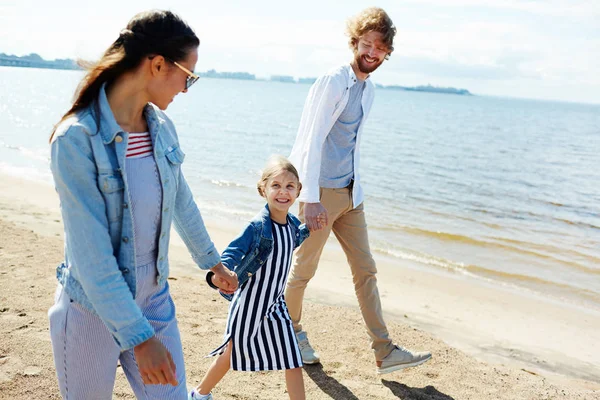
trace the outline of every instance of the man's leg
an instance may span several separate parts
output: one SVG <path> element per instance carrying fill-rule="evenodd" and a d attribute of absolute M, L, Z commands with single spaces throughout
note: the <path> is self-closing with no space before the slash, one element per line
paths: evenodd
<path fill-rule="evenodd" d="M 377 284 L 376 275 L 377 271 L 375 262 L 370 251 L 367 227 L 362 203 L 356 208 L 349 211 L 336 220 L 333 225 L 333 230 L 347 257 L 352 273 L 355 290 L 361 312 L 367 328 L 377 362 L 381 360 L 391 353 L 394 347 L 383 318 L 382 309 Z"/>
<path fill-rule="evenodd" d="M 331 231 L 331 222 L 321 230 L 312 232 L 311 231 L 310 235 L 297 250 L 294 264 L 287 283 L 285 294 L 286 303 L 296 332 L 302 331 L 302 327 L 300 323 L 302 311 L 302 306 L 304 294 L 307 284 L 316 272 L 322 251 Z M 329 196 L 330 189 L 321 189 L 321 204 L 327 209 L 329 216 L 329 221 L 333 221 L 332 211 L 324 202 Z M 304 203 L 300 203 L 299 208 L 299 219 L 304 223 Z"/>
<path fill-rule="evenodd" d="M 322 188 L 320 202 L 328 210 L 329 224 L 320 231 L 311 232 L 310 237 L 305 240 L 296 253 L 295 263 L 289 277 L 285 294 L 286 303 L 293 323 L 304 364 L 314 364 L 319 362 L 319 356 L 308 342 L 307 333 L 303 331 L 300 323 L 302 311 L 302 305 L 305 289 L 309 281 L 315 274 L 322 251 L 331 231 L 333 221 L 349 208 L 347 189 L 332 189 Z M 304 204 L 301 203 L 299 217 L 304 223 Z"/>
<path fill-rule="evenodd" d="M 394 345 L 391 340 L 382 314 L 382 309 L 377 284 L 376 274 L 377 270 L 370 249 L 363 204 L 348 212 L 336 220 L 333 226 L 333 230 L 347 256 L 352 272 L 355 289 L 361 312 L 367 328 L 368 333 L 371 338 L 377 366 L 377 373 L 381 374 L 388 373 L 402 369 L 419 365 L 429 360 L 432 355 L 428 352 L 414 352 L 399 346 Z"/>

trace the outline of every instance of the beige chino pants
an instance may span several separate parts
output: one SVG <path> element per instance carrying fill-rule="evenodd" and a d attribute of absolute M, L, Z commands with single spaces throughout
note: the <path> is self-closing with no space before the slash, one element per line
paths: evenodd
<path fill-rule="evenodd" d="M 306 239 L 297 251 L 294 266 L 289 278 L 285 294 L 285 298 L 296 332 L 303 330 L 300 323 L 302 312 L 302 304 L 306 286 L 316 272 L 322 251 L 331 231 L 333 231 L 345 253 L 352 272 L 355 290 L 361 312 L 369 335 L 371 339 L 371 346 L 374 351 L 376 360 L 380 361 L 393 350 L 393 345 L 383 318 L 376 277 L 377 269 L 369 247 L 368 236 L 363 204 L 353 209 L 351 188 L 332 189 L 328 188 L 320 188 L 320 203 L 328 210 L 329 222 L 324 229 L 311 233 L 310 237 Z M 304 223 L 304 203 L 299 204 L 299 217 Z"/>

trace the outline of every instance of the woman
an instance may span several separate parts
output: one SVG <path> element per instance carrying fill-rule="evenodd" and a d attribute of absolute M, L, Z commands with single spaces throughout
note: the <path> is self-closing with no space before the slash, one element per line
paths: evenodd
<path fill-rule="evenodd" d="M 51 137 L 51 167 L 60 202 L 65 229 L 65 261 L 56 269 L 59 282 L 55 303 L 49 311 L 51 338 L 60 390 L 63 397 L 71 399 L 111 399 L 117 365 L 119 361 L 138 399 L 185 399 L 187 395 L 181 342 L 167 280 L 169 271 L 168 256 L 169 234 L 172 221 L 200 269 L 211 269 L 231 293 L 237 288 L 237 276 L 221 265 L 219 255 L 210 239 L 181 168 L 184 157 L 173 124 L 163 112 L 177 94 L 186 92 L 198 78 L 192 72 L 197 61 L 199 40 L 190 27 L 176 15 L 167 11 L 150 11 L 136 15 L 97 63 L 91 67 L 78 87 L 73 105 L 57 125 Z"/>

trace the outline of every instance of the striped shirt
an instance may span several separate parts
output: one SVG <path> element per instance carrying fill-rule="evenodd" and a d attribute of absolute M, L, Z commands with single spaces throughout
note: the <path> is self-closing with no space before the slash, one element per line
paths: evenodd
<path fill-rule="evenodd" d="M 152 141 L 149 132 L 142 133 L 129 133 L 128 137 L 128 141 L 126 153 L 126 158 L 139 158 L 146 157 L 152 154 L 153 150 Z"/>

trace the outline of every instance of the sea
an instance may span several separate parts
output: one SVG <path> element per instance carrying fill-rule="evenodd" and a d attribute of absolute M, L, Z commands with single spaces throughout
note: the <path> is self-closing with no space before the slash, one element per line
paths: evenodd
<path fill-rule="evenodd" d="M 361 175 L 366 196 L 365 205 L 372 251 L 398 265 L 463 276 L 581 307 L 600 310 L 600 105 L 477 96 L 464 96 L 376 89 L 375 101 L 364 130 L 361 145 Z M 255 189 L 263 163 L 273 154 L 289 155 L 310 85 L 256 80 L 201 79 L 188 93 L 179 95 L 166 111 L 176 124 L 185 158 L 183 171 L 206 220 L 238 227 L 257 213 L 264 203 Z M 48 138 L 53 126 L 70 106 L 75 89 L 84 73 L 72 71 L 0 67 L 0 172 L 51 184 Z"/>

